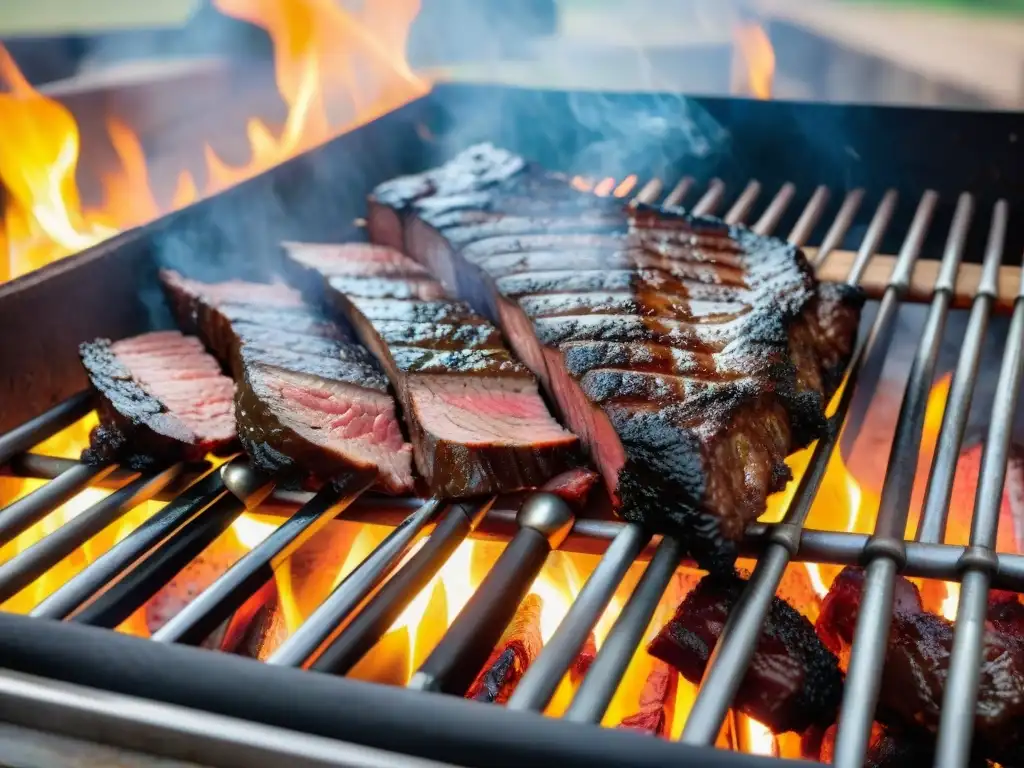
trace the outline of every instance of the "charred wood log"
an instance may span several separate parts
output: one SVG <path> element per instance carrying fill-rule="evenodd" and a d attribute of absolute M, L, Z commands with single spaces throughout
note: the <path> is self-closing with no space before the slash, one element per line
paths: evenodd
<path fill-rule="evenodd" d="M 505 704 L 528 667 L 540 652 L 543 644 L 540 628 L 541 599 L 536 594 L 529 594 L 521 604 L 514 617 L 481 672 L 466 693 L 466 698 L 483 702 Z"/>
<path fill-rule="evenodd" d="M 649 674 L 639 698 L 639 710 L 622 720 L 618 726 L 620 728 L 638 731 L 664 737 L 668 736 L 673 722 L 679 674 L 671 665 L 656 659 L 652 670 Z"/>

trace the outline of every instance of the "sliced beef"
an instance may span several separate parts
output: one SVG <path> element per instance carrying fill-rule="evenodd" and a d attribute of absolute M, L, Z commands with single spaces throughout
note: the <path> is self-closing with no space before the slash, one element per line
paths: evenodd
<path fill-rule="evenodd" d="M 877 717 L 884 725 L 921 733 L 923 738 L 933 739 L 940 722 L 942 699 L 952 651 L 954 627 L 952 622 L 922 608 L 917 588 L 905 578 L 897 577 L 895 604 L 882 675 Z M 980 754 L 1003 765 L 1024 765 L 1024 737 L 1018 725 L 1024 714 L 1024 638 L 1019 633 L 1020 607 L 998 596 L 989 603 L 989 619 L 984 632 L 978 697 L 974 722 L 974 749 Z M 846 568 L 838 575 L 825 598 L 817 624 L 817 632 L 827 643 L 839 647 L 844 660 L 848 658 L 859 611 L 863 573 L 858 569 Z"/>
<path fill-rule="evenodd" d="M 531 372 L 512 358 L 496 328 L 466 304 L 446 298 L 406 299 L 364 296 L 359 281 L 375 282 L 374 270 L 385 265 L 393 279 L 423 280 L 424 268 L 391 248 L 358 244 L 329 246 L 291 243 L 285 246 L 293 267 L 318 282 L 331 304 L 349 319 L 361 339 L 384 368 L 398 394 L 413 445 L 416 465 L 434 495 L 450 498 L 509 492 L 538 486 L 578 464 L 578 440 L 559 425 L 549 413 Z M 346 280 L 344 292 L 338 290 L 338 278 Z"/>
<path fill-rule="evenodd" d="M 238 384 L 235 406 L 239 436 L 254 465 L 269 471 L 295 476 L 312 485 L 343 480 L 355 473 L 376 472 L 380 489 L 399 494 L 412 489 L 411 446 L 405 443 L 385 377 L 370 354 L 354 342 L 346 330 L 303 302 L 300 293 L 286 286 L 233 281 L 217 284 L 200 283 L 166 271 L 161 276 L 171 306 L 183 327 L 192 328 L 233 374 Z"/>
<path fill-rule="evenodd" d="M 503 150 L 479 145 L 438 169 L 384 183 L 370 197 L 370 235 L 381 243 L 404 243 L 406 251 L 476 309 L 499 323 L 518 357 L 537 375 L 557 405 L 566 424 L 589 449 L 622 516 L 682 537 L 704 565 L 729 564 L 745 526 L 765 510 L 767 494 L 781 489 L 790 476 L 784 458 L 823 434 L 826 404 L 840 382 L 855 339 L 863 297 L 859 289 L 817 284 L 803 254 L 792 246 L 713 219 L 644 206 L 625 208 L 621 202 L 577 192 L 562 178 Z"/>
<path fill-rule="evenodd" d="M 120 462 L 136 469 L 147 469 L 181 460 L 200 460 L 209 452 L 222 448 L 235 440 L 236 434 L 232 400 L 235 383 L 222 373 L 217 361 L 205 351 L 199 339 L 174 331 L 161 331 L 115 342 L 102 339 L 80 345 L 80 355 L 91 382 L 99 397 L 99 425 L 92 431 L 90 447 L 83 452 L 83 460 L 92 463 Z"/>
<path fill-rule="evenodd" d="M 819 640 L 811 623 L 784 600 L 775 596 L 749 667 L 735 698 L 734 707 L 764 724 L 777 734 L 788 731 L 802 732 L 811 726 L 826 727 L 835 720 L 842 694 L 842 676 L 837 658 Z M 730 613 L 736 606 L 746 582 L 739 575 L 706 575 L 680 604 L 674 616 L 647 647 L 651 655 L 673 666 L 691 683 L 699 684 Z"/>

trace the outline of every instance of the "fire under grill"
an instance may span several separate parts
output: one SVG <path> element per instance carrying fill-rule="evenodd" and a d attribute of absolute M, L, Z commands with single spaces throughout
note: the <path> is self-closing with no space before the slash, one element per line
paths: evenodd
<path fill-rule="evenodd" d="M 353 489 L 326 488 L 315 495 L 284 490 L 236 457 L 218 467 L 177 465 L 143 477 L 115 466 L 97 467 L 32 451 L 92 411 L 91 397 L 83 391 L 0 436 L 0 463 L 12 476 L 46 481 L 0 510 L 0 545 L 7 545 L 85 488 L 112 490 L 0 565 L 0 601 L 22 594 L 100 533 L 134 514 L 141 522 L 19 615 L 0 614 L 0 697 L 14 722 L 35 728 L 64 715 L 74 736 L 102 735 L 123 746 L 223 764 L 271 765 L 286 756 L 298 765 L 415 765 L 410 755 L 457 765 L 520 765 L 531 759 L 573 765 L 664 765 L 666 760 L 711 765 L 754 757 L 689 749 L 665 740 L 566 724 L 604 724 L 613 701 L 667 602 L 678 604 L 681 545 L 595 511 L 572 518 L 546 494 L 458 503 L 384 499 Z M 931 189 L 910 200 L 895 189 L 837 194 L 827 187 L 655 176 L 638 168 L 628 175 L 573 179 L 574 185 L 605 195 L 692 208 L 805 247 L 819 274 L 865 287 L 876 303 L 864 320 L 844 385 L 831 404 L 829 436 L 810 447 L 778 508 L 780 522 L 751 525 L 740 551 L 753 562 L 750 578 L 693 697 L 678 738 L 688 747 L 730 747 L 743 752 L 780 753 L 778 742 L 751 746 L 752 733 L 731 708 L 774 599 L 792 563 L 865 566 L 864 590 L 843 695 L 833 762 L 848 768 L 862 765 L 871 736 L 898 575 L 960 583 L 956 630 L 936 747 L 942 765 L 968 765 L 989 590 L 1024 592 L 1024 554 L 997 550 L 997 528 L 1011 453 L 1012 427 L 1024 373 L 1024 281 L 1012 260 L 1003 266 L 1012 222 L 1006 200 L 983 204 L 961 193 L 950 210 Z M 899 311 L 909 301 L 928 305 L 900 402 L 888 465 L 870 533 L 808 528 L 808 519 L 849 421 L 857 419 L 857 393 L 871 392 L 890 354 Z M 470 539 L 503 543 L 450 624 L 436 634 L 403 685 L 420 693 L 348 680 L 396 623 Z M 553 552 L 581 553 L 594 561 L 501 708 L 459 701 L 523 615 L 531 590 Z M 390 528 L 268 649 L 275 571 L 334 520 Z M 266 530 L 146 640 L 123 636 L 141 610 L 239 521 L 260 512 Z M 950 505 L 976 384 L 982 375 L 996 379 L 966 545 L 945 544 Z M 970 314 L 945 401 L 914 537 L 906 538 L 930 400 L 948 320 L 960 307 Z M 983 358 L 996 315 L 1010 313 L 1000 360 Z M 321 737 L 402 753 L 347 752 Z M 968 262 L 969 231 L 985 241 L 978 262 Z M 94 707 L 74 685 L 108 691 Z M 940 259 L 924 259 L 928 239 L 941 238 Z M 225 649 L 232 637 L 232 655 L 181 648 L 201 645 Z M 561 695 L 556 718 L 513 714 L 546 712 Z M 894 236 L 900 242 L 895 256 L 879 255 Z M 905 222 L 894 213 L 909 206 L 914 214 Z M 119 697 L 145 698 L 148 710 Z M 166 505 L 140 515 L 152 499 Z M 593 631 L 605 621 L 598 648 Z M 579 671 L 581 652 L 593 655 Z M 233 657 L 255 655 L 263 664 Z"/>

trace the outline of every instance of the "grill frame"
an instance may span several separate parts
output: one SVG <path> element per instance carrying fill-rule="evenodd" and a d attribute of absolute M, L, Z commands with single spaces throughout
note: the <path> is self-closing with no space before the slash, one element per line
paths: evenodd
<path fill-rule="evenodd" d="M 185 565 L 249 506 L 260 504 L 268 490 L 261 481 L 242 488 L 229 471 L 219 483 L 215 474 L 207 480 L 199 500 L 171 507 L 163 527 L 156 525 L 132 546 L 123 547 L 118 562 L 125 567 L 147 548 L 141 544 L 159 541 L 158 534 L 174 531 L 153 555 L 116 587 L 65 623 L 35 622 L 24 617 L 0 616 L 0 644 L 10 669 L 201 709 L 246 719 L 393 749 L 393 730 L 404 727 L 393 716 L 394 701 L 388 700 L 388 717 L 369 723 L 360 717 L 360 728 L 331 724 L 302 706 L 303 717 L 297 720 L 259 696 L 259 707 L 237 687 L 243 675 L 262 680 L 269 690 L 289 692 L 286 697 L 306 695 L 301 681 L 314 678 L 331 704 L 351 710 L 359 692 L 350 688 L 353 681 L 308 675 L 264 679 L 253 670 L 224 671 L 210 679 L 232 678 L 234 688 L 217 696 L 209 692 L 205 677 L 201 696 L 184 682 L 214 673 L 203 655 L 178 655 L 179 650 L 203 654 L 188 648 L 167 647 L 168 654 L 161 663 L 154 651 L 173 639 L 198 643 L 199 630 L 213 621 L 209 612 L 194 609 L 155 643 L 71 625 L 84 623 L 112 626 Z M 977 532 L 968 548 L 937 544 L 944 504 L 936 502 L 925 517 L 921 542 L 907 542 L 900 536 L 907 517 L 908 478 L 912 482 L 917 461 L 896 461 L 887 476 L 877 530 L 873 536 L 806 531 L 803 527 L 812 499 L 839 436 L 839 428 L 853 400 L 853 386 L 840 403 L 833 436 L 823 440 L 782 524 L 752 526 L 745 551 L 760 555 L 742 604 L 746 607 L 733 613 L 704 681 L 714 685 L 703 685 L 682 740 L 696 747 L 713 743 L 746 666 L 759 628 L 787 564 L 805 558 L 839 564 L 868 564 L 870 585 L 866 598 L 878 602 L 881 615 L 888 615 L 895 572 L 965 581 L 966 610 L 983 613 L 989 586 L 1002 587 L 1024 592 L 1024 556 L 991 553 L 994 540 L 993 508 L 997 512 L 1009 437 L 1001 432 L 991 438 L 979 488 L 987 489 L 975 515 Z M 69 279 L 78 284 L 99 287 L 102 271 L 132 265 L 128 272 L 138 283 L 120 277 L 101 288 L 104 300 L 89 299 L 85 307 L 110 304 L 111 295 L 133 295 L 138 285 L 153 285 L 156 260 L 181 265 L 182 249 L 212 243 L 218 258 L 209 266 L 211 271 L 238 274 L 226 253 L 238 247 L 238 240 L 225 232 L 209 231 L 223 215 L 236 214 L 279 190 L 303 190 L 297 196 L 307 200 L 312 192 L 351 178 L 332 167 L 323 172 L 322 157 L 361 150 L 370 152 L 356 173 L 361 176 L 357 191 L 345 187 L 342 197 L 331 205 L 340 210 L 358 210 L 368 188 L 381 178 L 422 168 L 440 160 L 436 156 L 478 137 L 459 131 L 410 161 L 408 145 L 392 143 L 395 137 L 410 129 L 423 131 L 431 116 L 443 123 L 446 118 L 458 124 L 465 106 L 462 100 L 480 89 L 456 89 L 447 102 L 437 93 L 215 198 L 196 205 L 20 281 L 0 287 L 0 317 L 23 311 L 26 302 L 61 294 Z M 564 721 L 590 723 L 600 719 L 675 567 L 679 564 L 679 548 L 671 539 L 646 547 L 646 537 L 633 526 L 606 521 L 576 521 L 575 540 L 600 549 L 603 542 L 611 542 L 599 568 L 587 583 L 586 591 L 511 698 L 509 710 L 537 710 L 550 698 L 550 679 L 557 680 L 559 668 L 564 672 L 627 566 L 637 557 L 653 557 L 566 715 Z M 664 195 L 686 201 L 694 197 L 694 190 L 706 189 L 692 208 L 699 213 L 713 211 L 725 201 L 727 194 L 738 193 L 723 218 L 734 223 L 750 217 L 763 190 L 777 190 L 752 228 L 767 233 L 792 221 L 791 241 L 804 244 L 819 225 L 831 222 L 815 257 L 817 263 L 823 262 L 861 222 L 866 224 L 849 280 L 856 284 L 870 261 L 889 242 L 902 223 L 895 214 L 898 190 L 885 191 L 877 208 L 861 204 L 872 197 L 871 190 L 849 189 L 835 217 L 825 217 L 827 194 L 823 184 L 804 188 L 814 190 L 803 206 L 793 204 L 801 187 L 788 180 L 776 185 L 770 180 L 758 180 L 735 186 L 708 174 L 722 168 L 699 159 L 694 163 L 703 174 L 683 178 Z M 952 302 L 955 268 L 968 251 L 966 228 L 974 198 L 960 196 L 951 219 L 953 231 L 941 251 L 945 254 L 939 279 L 931 297 L 931 313 L 908 384 L 895 442 L 909 448 L 919 445 L 923 410 L 937 356 L 937 339 Z M 927 235 L 933 218 L 942 222 L 943 196 L 926 191 L 901 237 L 900 253 L 870 330 L 862 335 L 851 369 L 870 381 L 872 368 L 887 353 L 888 333 L 903 297 L 905 297 L 915 261 L 928 251 Z M 845 689 L 844 714 L 848 705 L 855 716 L 846 717 L 837 742 L 837 765 L 859 766 L 872 718 L 869 707 L 877 696 L 877 655 L 883 647 L 887 623 L 863 619 L 848 685 Z M 441 508 L 420 507 L 399 530 L 388 556 L 356 575 L 321 624 L 321 631 L 335 631 L 342 616 L 358 606 Z M 988 239 L 983 277 L 971 314 L 979 328 L 964 352 L 977 355 L 985 324 L 994 309 L 999 257 L 1019 233 L 1008 230 L 1006 213 L 996 204 Z M 257 228 L 256 238 L 272 230 L 276 241 L 296 237 L 305 239 L 351 237 L 357 231 L 346 220 L 332 220 L 331 226 L 313 225 L 308 210 L 299 216 L 294 213 L 303 201 L 286 197 L 278 218 Z M 80 396 L 56 407 L 50 414 L 0 437 L 0 461 L 16 456 L 55 427 L 60 428 L 85 406 Z M 78 336 L 73 343 L 104 332 L 120 337 L 166 323 L 150 304 L 148 310 L 124 309 L 89 319 L 74 330 Z M 829 108 L 832 121 L 837 114 L 884 116 L 899 126 L 901 121 L 946 120 L 952 124 L 976 122 L 975 139 L 997 129 L 1004 116 L 935 113 L 928 117 L 925 110 L 893 110 L 892 108 Z M 64 468 L 57 480 L 25 500 L 16 519 L 31 521 L 51 508 L 66 495 L 99 477 L 74 463 L 57 465 Z M 489 504 L 444 513 L 455 544 L 476 528 L 492 522 L 504 533 L 523 537 L 523 530 L 516 531 L 513 509 L 488 510 Z M 647 758 L 663 761 L 669 753 L 643 739 L 644 747 L 631 734 L 616 734 L 613 738 L 627 737 L 627 741 L 602 743 L 603 761 L 595 764 L 617 764 L 608 760 L 646 764 Z M 447 760 L 471 742 L 457 727 L 451 734 L 437 735 L 436 744 L 425 735 L 410 753 Z M 235 572 L 233 592 L 222 582 L 212 607 L 223 611 L 226 599 L 259 574 L 267 574 L 267 563 L 282 555 L 267 548 L 250 553 L 254 570 L 249 574 Z M 545 759 L 580 761 L 584 744 L 591 737 L 569 727 L 546 746 Z M 356 510 L 360 504 L 345 503 L 335 493 L 302 498 L 309 529 L 332 516 L 331 510 Z M 1024 199 L 1016 187 L 986 162 L 970 164 L 973 172 L 964 183 L 981 180 L 986 184 L 977 207 L 996 190 Z M 768 105 L 730 100 L 701 100 L 698 106 L 709 114 L 757 112 Z M 121 654 L 168 665 L 182 676 L 150 675 L 143 664 L 133 664 L 130 675 L 118 674 L 116 661 Z M 980 621 L 956 632 L 958 657 L 979 653 Z M 477 723 L 498 733 L 511 727 L 500 715 L 473 716 L 452 710 L 453 723 Z M 939 739 L 958 755 L 966 754 L 970 731 L 944 725 Z M 420 717 L 437 718 L 438 697 L 411 692 L 400 700 L 418 708 Z M 666 102 L 647 97 L 604 96 L 617 104 L 624 97 L 634 101 L 633 116 L 659 114 Z M 1003 414 L 1012 406 L 1006 393 L 1014 381 L 1020 384 L 1021 355 L 1009 358 L 1007 381 L 996 401 Z M 774 105 L 761 115 L 790 120 L 798 109 L 806 110 L 800 122 L 822 112 L 819 106 Z M 1008 345 L 1024 336 L 1024 289 L 1015 302 Z M 543 101 L 543 96 L 513 89 L 487 89 L 492 101 L 518 98 L 528 104 Z M 754 756 L 713 753 L 704 749 L 697 753 L 706 764 L 738 765 Z M 70 604 L 66 594 L 59 599 L 50 598 L 45 610 L 35 610 L 35 618 L 61 618 Z M 68 664 L 73 657 L 63 658 L 74 642 L 82 642 L 97 650 L 87 664 Z M 311 645 L 304 646 L 302 653 L 285 654 L 270 666 L 308 663 Z M 0 379 L 0 402 L 13 402 L 23 388 Z M 510 739 L 500 740 L 510 765 L 530 755 L 511 748 Z M 578 116 L 586 97 L 578 94 L 554 95 L 564 100 Z M 486 638 L 505 625 L 493 616 L 480 617 Z M 49 396 L 60 395 L 67 385 L 51 367 Z M 107 583 L 96 579 L 95 571 L 108 578 L 112 574 L 109 557 L 102 568 L 93 565 L 92 588 Z M 252 276 L 273 266 L 271 253 L 262 254 Z M 959 679 L 951 688 L 961 694 L 972 692 L 970 678 Z M 493 745 L 476 754 L 481 764 L 494 764 Z M 522 728 L 542 727 L 535 724 L 546 720 L 523 713 Z M 971 392 L 962 388 L 951 394 L 951 402 L 969 401 Z M 137 479 L 133 488 L 153 489 L 161 483 L 151 479 Z M 416 592 L 410 589 L 392 589 L 393 599 L 411 598 Z M 514 566 L 504 588 L 524 581 Z M 43 334 L 67 336 L 67 328 L 43 327 Z M 429 561 L 422 573 L 428 578 L 443 561 Z M 577 159 L 588 155 L 589 149 L 570 148 L 569 154 Z M 642 162 L 631 156 L 615 160 L 611 166 Z M 665 151 L 643 143 L 642 156 Z M 655 185 L 642 186 L 639 197 L 654 195 Z M 24 344 L 10 334 L 0 336 L 4 344 Z M 55 366 L 67 357 L 66 344 L 60 347 Z M 964 354 L 960 363 L 970 372 L 971 354 Z M 762 169 L 758 179 L 772 179 L 771 168 Z M 117 331 L 91 331 L 92 326 L 117 327 Z M 389 160 L 381 165 L 366 164 L 388 154 Z M 935 481 L 937 492 L 953 476 Z M 531 153 L 552 165 L 543 151 Z M 675 744 L 674 760 L 686 753 Z M 321 648 L 328 635 L 313 638 Z M 408 585 L 421 583 L 422 579 L 409 576 Z M 283 538 L 286 549 L 298 539 Z M 943 178 L 944 189 L 958 182 Z M 30 408 L 37 408 L 41 398 L 33 397 Z M 618 179 L 608 165 L 601 171 Z M 877 153 L 876 162 L 889 157 L 885 152 Z M 913 166 L 913 159 L 904 159 L 901 167 Z M 658 173 L 658 180 L 680 177 Z M 830 175 L 835 169 L 827 166 L 820 175 Z M 409 162 L 400 169 L 392 169 L 396 162 Z M 1019 167 L 1024 153 L 1013 155 Z M 693 117 L 687 106 L 682 117 Z M 443 522 L 428 541 L 439 535 Z M 861 138 L 870 148 L 871 136 Z M 596 756 L 588 757 L 588 765 L 594 765 Z M 5 583 L 0 569 L 0 590 Z M 965 139 L 956 133 L 954 143 Z M 6 527 L 7 536 L 17 527 Z M 307 529 L 294 531 L 297 538 Z M 29 357 L 30 366 L 39 356 Z M 734 137 L 736 146 L 746 146 Z M 949 427 L 957 435 L 956 423 Z"/>

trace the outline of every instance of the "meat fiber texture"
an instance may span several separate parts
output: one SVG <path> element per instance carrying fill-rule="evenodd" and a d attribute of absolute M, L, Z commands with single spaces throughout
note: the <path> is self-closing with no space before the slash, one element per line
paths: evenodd
<path fill-rule="evenodd" d="M 234 441 L 236 434 L 232 402 L 234 382 L 223 374 L 216 360 L 205 352 L 199 339 L 173 331 L 162 331 L 114 342 L 102 339 L 80 345 L 80 356 L 91 382 L 99 397 L 99 424 L 91 434 L 90 447 L 83 452 L 83 461 L 103 464 L 116 462 L 141 470 L 182 461 L 196 461 Z"/>
<path fill-rule="evenodd" d="M 702 563 L 712 568 L 730 564 L 745 526 L 764 512 L 768 494 L 782 489 L 791 476 L 785 456 L 824 434 L 825 406 L 839 384 L 852 351 L 864 296 L 857 288 L 817 284 L 803 254 L 793 246 L 711 218 L 691 216 L 678 209 L 632 208 L 571 189 L 565 180 L 505 151 L 484 144 L 466 151 L 444 167 L 381 184 L 370 198 L 369 231 L 375 241 L 403 246 L 447 287 L 501 325 L 515 352 L 541 380 L 568 426 L 587 447 L 623 517 L 678 536 Z"/>
<path fill-rule="evenodd" d="M 842 676 L 836 656 L 822 644 L 809 620 L 780 598 L 775 596 L 749 666 L 736 695 L 734 707 L 763 723 L 775 733 L 790 731 L 801 732 L 812 726 L 826 727 L 835 720 L 842 694 Z M 737 575 L 712 574 L 704 577 L 680 604 L 674 617 L 649 644 L 648 653 L 673 666 L 691 683 L 699 684 L 730 613 L 734 609 L 747 582 Z"/>
<path fill-rule="evenodd" d="M 540 486 L 579 464 L 578 439 L 555 421 L 541 397 L 536 378 L 508 352 L 497 329 L 463 302 L 447 298 L 423 267 L 392 248 L 356 243 L 334 245 L 286 243 L 285 247 L 291 266 L 321 290 L 329 303 L 349 320 L 361 340 L 382 365 L 397 393 L 414 449 L 415 464 L 434 497 L 457 498 L 506 493 Z M 380 297 L 376 287 L 381 278 L 397 283 L 406 280 L 431 299 Z"/>
<path fill-rule="evenodd" d="M 412 448 L 404 440 L 386 380 L 371 356 L 353 340 L 348 332 L 303 302 L 300 293 L 282 284 L 264 284 L 235 281 L 207 285 L 166 270 L 160 275 L 172 309 L 182 327 L 195 333 L 231 371 L 238 384 L 235 407 L 239 438 L 255 466 L 313 486 L 328 482 L 345 482 L 354 475 L 376 474 L 379 489 L 402 494 L 412 488 Z"/>
<path fill-rule="evenodd" d="M 933 739 L 940 722 L 942 700 L 951 657 L 954 631 L 953 622 L 923 609 L 918 588 L 906 578 L 897 577 L 893 615 L 882 674 L 877 719 L 885 725 L 918 734 L 919 738 Z M 986 626 L 984 630 L 978 694 L 974 720 L 974 752 L 1005 766 L 1024 765 L 1024 734 L 1019 727 L 1024 711 L 1024 611 L 1016 595 L 994 593 L 990 599 Z M 845 568 L 836 578 L 823 602 L 816 628 L 821 639 L 847 661 L 859 610 L 864 578 L 861 569 Z"/>

